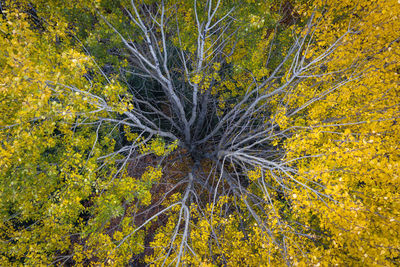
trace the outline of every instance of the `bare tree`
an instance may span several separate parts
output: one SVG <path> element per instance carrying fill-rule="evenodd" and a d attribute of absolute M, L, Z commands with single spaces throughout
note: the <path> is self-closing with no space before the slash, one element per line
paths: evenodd
<path fill-rule="evenodd" d="M 294 163 L 283 160 L 286 152 L 271 145 L 274 140 L 289 138 L 297 129 L 293 126 L 282 130 L 276 120 L 277 115 L 271 112 L 271 99 L 279 98 L 288 118 L 296 116 L 308 106 L 363 74 L 356 71 L 356 62 L 346 70 L 339 70 L 333 74 L 321 71 L 345 36 L 352 33 L 351 28 L 317 56 L 308 59 L 308 53 L 314 41 L 314 32 L 318 26 L 318 21 L 311 17 L 301 34 L 294 34 L 293 44 L 282 60 L 267 77 L 260 79 L 253 77 L 246 88 L 242 88 L 244 94 L 236 97 L 230 106 L 222 109 L 218 107 L 218 100 L 211 92 L 217 81 L 212 79 L 206 91 L 200 88 L 201 81 L 193 81 L 192 77 L 209 72 L 215 63 L 227 66 L 227 60 L 235 50 L 239 28 L 235 23 L 239 18 L 234 18 L 234 7 L 225 13 L 221 12 L 221 1 L 206 0 L 199 11 L 199 3 L 194 1 L 196 48 L 194 53 L 183 49 L 181 31 L 182 26 L 176 17 L 177 7 L 161 1 L 150 5 L 132 1 L 130 6 L 125 9 L 127 16 L 140 32 L 141 40 L 121 34 L 105 17 L 102 17 L 124 44 L 131 69 L 121 69 L 121 76 L 132 95 L 133 109 L 127 111 L 120 117 L 98 117 L 99 125 L 108 123 L 131 126 L 144 140 L 130 143 L 110 155 L 106 155 L 98 160 L 123 154 L 124 158 L 120 163 L 121 172 L 132 159 L 137 164 L 140 159 L 140 146 L 157 135 L 169 141 L 179 140 L 179 149 L 185 151 L 184 157 L 191 158 L 190 171 L 181 177 L 171 190 L 181 190 L 181 200 L 171 205 L 163 206 L 163 198 L 148 209 L 153 209 L 155 205 L 162 207 L 122 240 L 120 245 L 144 226 L 175 207 L 179 207 L 179 214 L 175 229 L 163 259 L 164 265 L 173 254 L 176 266 L 180 265 L 183 254 L 194 253 L 190 246 L 191 218 L 190 205 L 195 202 L 201 215 L 206 204 L 215 204 L 221 196 L 235 196 L 240 199 L 263 232 L 273 238 L 272 230 L 266 227 L 264 221 L 268 216 L 261 206 L 269 203 L 274 208 L 270 195 L 273 190 L 287 195 L 293 187 L 301 187 L 316 195 L 323 201 L 331 197 L 296 179 L 297 171 Z M 301 106 L 293 107 L 288 105 L 288 98 L 304 80 L 317 81 L 311 86 L 319 87 L 317 79 L 325 75 L 336 75 L 336 79 L 328 89 L 318 92 Z M 77 88 L 68 88 L 88 97 L 98 110 L 112 113 L 113 109 L 103 97 Z M 256 184 L 261 195 L 248 190 L 248 172 L 257 168 L 261 170 L 262 177 Z M 153 88 L 134 87 L 128 80 L 129 75 L 152 82 Z M 276 240 L 277 244 L 285 255 L 285 244 Z M 263 176 L 268 172 L 274 180 L 274 185 Z M 273 55 L 271 48 L 265 60 L 266 65 Z M 174 38 L 179 41 L 180 47 L 170 41 Z M 160 158 L 157 164 L 163 165 L 165 158 Z M 174 243 L 179 239 L 181 244 L 175 248 Z M 211 235 L 217 242 L 219 236 Z M 204 162 L 208 164 L 208 168 L 204 168 Z"/>

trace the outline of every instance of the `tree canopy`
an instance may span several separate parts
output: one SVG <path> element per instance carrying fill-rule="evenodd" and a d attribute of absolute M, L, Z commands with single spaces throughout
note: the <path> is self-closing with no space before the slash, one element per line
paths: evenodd
<path fill-rule="evenodd" d="M 395 0 L 356 1 L 250 0 L 117 0 L 70 1 L 48 0 L 0 1 L 0 257 L 4 265 L 127 266 L 314 266 L 367 265 L 398 266 L 400 262 L 400 149 L 400 101 L 400 3 Z"/>

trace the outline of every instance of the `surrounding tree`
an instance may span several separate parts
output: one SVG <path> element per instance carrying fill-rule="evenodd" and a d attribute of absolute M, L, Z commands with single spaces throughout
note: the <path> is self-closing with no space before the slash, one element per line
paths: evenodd
<path fill-rule="evenodd" d="M 0 256 L 6 265 L 109 265 L 113 266 L 168 265 L 218 266 L 335 265 L 380 265 L 395 266 L 400 264 L 399 126 L 400 22 L 400 4 L 394 0 L 359 1 L 199 0 L 94 1 L 78 2 L 32 0 L 1 2 L 0 35 L 1 53 L 0 104 L 0 167 Z"/>

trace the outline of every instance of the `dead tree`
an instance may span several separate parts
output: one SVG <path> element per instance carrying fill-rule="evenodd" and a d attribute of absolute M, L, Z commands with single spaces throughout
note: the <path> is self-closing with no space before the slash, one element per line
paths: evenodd
<path fill-rule="evenodd" d="M 255 78 L 249 83 L 242 96 L 236 97 L 234 103 L 221 111 L 218 110 L 218 100 L 210 93 L 216 81 L 212 80 L 207 90 L 201 90 L 200 83 L 191 79 L 195 75 L 205 73 L 216 63 L 227 66 L 227 58 L 234 52 L 238 29 L 235 23 L 234 8 L 221 15 L 221 1 L 206 0 L 203 4 L 203 8 L 199 10 L 197 1 L 193 1 L 196 26 L 194 33 L 197 37 L 195 53 L 183 49 L 180 24 L 176 18 L 176 7 L 166 4 L 164 0 L 152 5 L 136 3 L 132 0 L 130 6 L 125 9 L 127 16 L 140 31 L 141 41 L 122 35 L 104 16 L 103 18 L 125 46 L 131 69 L 120 71 L 123 78 L 134 73 L 135 77 L 152 82 L 155 86 L 151 89 L 134 87 L 125 79 L 128 88 L 132 95 L 133 109 L 126 111 L 120 119 L 103 117 L 98 117 L 99 122 L 131 126 L 145 141 L 131 143 L 112 153 L 101 158 L 111 157 L 117 154 L 124 156 L 124 160 L 120 162 L 121 169 L 125 168 L 134 155 L 139 157 L 140 145 L 156 136 L 161 137 L 168 141 L 179 140 L 179 149 L 186 151 L 185 156 L 191 158 L 190 172 L 182 175 L 179 184 L 182 197 L 178 202 L 160 209 L 122 240 L 120 244 L 162 214 L 177 206 L 179 207 L 179 217 L 168 248 L 164 256 L 164 264 L 170 255 L 175 255 L 175 264 L 180 266 L 182 257 L 186 253 L 193 253 L 190 247 L 191 216 L 190 209 L 191 203 L 198 203 L 199 207 L 214 203 L 222 196 L 227 195 L 236 196 L 243 201 L 249 213 L 266 234 L 272 236 L 271 230 L 265 227 L 258 203 L 273 204 L 270 198 L 270 192 L 277 189 L 282 195 L 291 190 L 290 185 L 296 184 L 323 198 L 330 198 L 321 192 L 295 179 L 297 171 L 290 162 L 284 161 L 285 151 L 274 147 L 270 144 L 277 138 L 282 139 L 290 137 L 295 127 L 282 130 L 275 120 L 276 114 L 271 113 L 270 100 L 278 96 L 283 101 L 303 80 L 329 75 L 321 70 L 330 56 L 341 43 L 344 37 L 351 32 L 350 26 L 347 33 L 328 46 L 316 57 L 307 59 L 307 54 L 314 41 L 313 37 L 317 23 L 311 16 L 303 32 L 294 38 L 293 44 L 277 67 L 266 77 L 260 80 Z M 360 73 L 353 72 L 351 76 L 339 77 L 330 88 L 319 93 L 300 107 L 287 109 L 286 117 L 294 117 L 310 105 L 349 82 L 359 77 Z M 270 173 L 279 187 L 274 187 L 265 179 L 260 179 L 258 186 L 263 195 L 257 195 L 247 189 L 246 172 L 259 168 L 262 173 Z M 98 110 L 113 111 L 104 98 L 76 88 L 69 88 L 89 97 Z M 182 47 L 172 45 L 171 38 L 177 38 Z M 204 192 L 207 192 L 209 201 L 202 204 Z M 172 246 L 179 235 L 180 247 Z M 208 168 L 203 167 L 203 162 L 207 162 Z M 270 50 L 266 63 L 272 55 Z"/>

